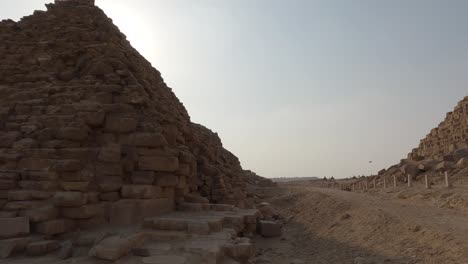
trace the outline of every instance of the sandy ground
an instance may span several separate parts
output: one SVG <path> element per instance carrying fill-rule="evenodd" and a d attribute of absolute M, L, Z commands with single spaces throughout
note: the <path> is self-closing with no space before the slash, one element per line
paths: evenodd
<path fill-rule="evenodd" d="M 453 209 L 452 207 L 442 206 L 433 199 L 422 199 L 426 197 L 439 197 L 441 193 L 463 193 L 465 190 L 412 190 L 410 194 L 406 191 L 363 193 L 355 193 L 343 191 L 310 187 L 285 186 L 266 190 L 263 195 L 287 220 L 284 229 L 283 236 L 278 238 L 267 238 L 256 237 L 255 241 L 259 252 L 255 263 L 288 264 L 311 263 L 361 264 L 370 263 L 424 263 L 431 264 L 468 263 L 468 214 L 462 210 Z M 425 191 L 431 194 L 424 196 Z"/>

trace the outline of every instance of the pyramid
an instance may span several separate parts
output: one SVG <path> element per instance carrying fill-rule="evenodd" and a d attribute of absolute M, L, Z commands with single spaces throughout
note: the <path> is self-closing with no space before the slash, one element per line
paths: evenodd
<path fill-rule="evenodd" d="M 50 235 L 61 234 L 73 229 L 108 224 L 130 224 L 142 219 L 174 210 L 177 205 L 186 202 L 209 202 L 217 204 L 229 204 L 244 208 L 253 207 L 254 197 L 246 192 L 247 177 L 236 156 L 226 150 L 217 134 L 199 124 L 192 123 L 185 108 L 165 82 L 158 71 L 132 47 L 125 37 L 100 8 L 94 6 L 94 0 L 68 0 L 46 5 L 48 11 L 37 11 L 18 22 L 4 20 L 0 22 L 0 113 L 0 218 L 14 219 L 21 227 L 4 238 L 30 232 Z M 30 225 L 17 222 L 23 218 L 29 219 Z"/>
<path fill-rule="evenodd" d="M 459 102 L 452 112 L 448 112 L 445 119 L 435 128 L 431 130 L 429 134 L 425 138 L 421 140 L 419 146 L 411 151 L 408 156 L 411 159 L 415 159 L 415 160 L 427 158 L 439 159 L 457 150 L 461 149 L 468 148 L 468 95 Z"/>

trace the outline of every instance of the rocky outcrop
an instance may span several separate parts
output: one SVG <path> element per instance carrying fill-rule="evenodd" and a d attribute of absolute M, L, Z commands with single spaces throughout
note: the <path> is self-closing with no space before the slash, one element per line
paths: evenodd
<path fill-rule="evenodd" d="M 95 6 L 93 0 L 68 0 L 46 5 L 48 11 L 37 11 L 18 22 L 3 20 L 0 24 L 0 219 L 1 226 L 0 237 L 9 238 L 31 232 L 52 235 L 64 233 L 72 229 L 92 227 L 106 223 L 127 224 L 152 216 L 171 211 L 188 197 L 203 197 L 213 203 L 232 204 L 241 207 L 252 207 L 253 199 L 245 190 L 247 181 L 238 159 L 223 147 L 218 136 L 203 126 L 192 123 L 186 110 L 155 68 L 136 51 L 102 10 Z"/>

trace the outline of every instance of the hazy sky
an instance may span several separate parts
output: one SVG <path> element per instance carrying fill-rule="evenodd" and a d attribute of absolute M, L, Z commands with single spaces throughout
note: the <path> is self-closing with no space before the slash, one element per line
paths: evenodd
<path fill-rule="evenodd" d="M 374 172 L 397 162 L 407 154 L 468 92 L 468 1 L 462 0 L 288 0 L 96 0 L 97 5 L 109 15 L 137 49 L 158 69 L 188 110 L 194 122 L 200 123 L 219 133 L 226 148 L 238 156 L 243 166 L 267 177 L 326 176 L 343 177 Z M 36 9 L 43 9 L 44 0 L 17 0 L 0 2 L 0 18 L 18 19 Z"/>

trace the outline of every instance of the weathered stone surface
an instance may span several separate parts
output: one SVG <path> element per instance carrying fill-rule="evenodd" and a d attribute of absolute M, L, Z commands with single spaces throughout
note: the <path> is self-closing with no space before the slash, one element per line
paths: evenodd
<path fill-rule="evenodd" d="M 14 218 L 0 218 L 0 238 L 9 238 L 16 237 L 29 234 L 30 231 L 29 220 L 27 217 L 16 217 Z"/>
<path fill-rule="evenodd" d="M 120 193 L 118 192 L 107 192 L 105 193 L 100 193 L 99 195 L 99 199 L 102 201 L 107 201 L 112 202 L 116 201 L 120 199 Z"/>
<path fill-rule="evenodd" d="M 61 211 L 61 215 L 67 218 L 74 219 L 86 219 L 94 217 L 98 215 L 102 215 L 105 213 L 105 209 L 103 204 L 87 204 L 89 205 L 85 205 L 78 207 L 66 208 L 62 208 Z"/>
<path fill-rule="evenodd" d="M 117 117 L 110 116 L 106 117 L 105 125 L 105 129 L 110 132 L 123 133 L 127 133 L 135 131 L 137 127 L 138 122 L 136 119 L 132 118 L 122 117 Z"/>
<path fill-rule="evenodd" d="M 168 145 L 168 144 L 165 138 L 162 134 L 152 133 L 136 133 L 131 135 L 130 140 L 131 144 L 141 147 L 163 147 Z"/>
<path fill-rule="evenodd" d="M 261 220 L 259 224 L 260 232 L 261 235 L 265 237 L 270 237 L 281 236 L 282 232 L 282 227 L 280 223 L 272 221 L 265 221 Z"/>
<path fill-rule="evenodd" d="M 157 199 L 145 199 L 141 200 L 135 199 L 123 199 L 116 202 L 111 205 L 109 218 L 111 224 L 120 225 L 124 225 L 133 224 L 138 222 L 142 220 L 146 217 L 150 217 L 159 215 L 173 211 L 175 206 L 174 201 L 166 198 L 159 198 Z"/>
<path fill-rule="evenodd" d="M 27 217 L 29 218 L 31 222 L 41 222 L 49 220 L 56 219 L 57 218 L 59 214 L 59 210 L 56 208 L 50 205 L 45 205 L 47 206 L 40 207 L 36 207 L 29 209 L 21 211 L 19 215 L 22 216 Z"/>
<path fill-rule="evenodd" d="M 121 195 L 123 198 L 138 199 L 149 199 L 157 197 L 160 197 L 162 191 L 160 187 L 152 185 L 123 185 L 121 191 Z"/>
<path fill-rule="evenodd" d="M 117 144 L 110 144 L 104 147 L 103 147 L 99 153 L 98 158 L 99 161 L 108 162 L 119 162 L 121 158 L 121 146 Z"/>
<path fill-rule="evenodd" d="M 188 264 L 188 263 L 186 258 L 182 256 L 172 255 L 161 255 L 159 256 L 151 256 L 142 258 L 142 263 L 145 264 L 164 264 L 168 263 L 175 264 Z"/>
<path fill-rule="evenodd" d="M 64 242 L 61 245 L 60 252 L 59 250 L 58 257 L 61 259 L 67 259 L 71 257 L 72 257 L 73 253 L 73 245 L 72 241 L 68 240 Z"/>
<path fill-rule="evenodd" d="M 141 246 L 146 240 L 145 235 L 141 233 L 138 233 L 126 238 L 117 236 L 113 236 L 105 238 L 91 249 L 89 255 L 97 258 L 107 260 L 114 261 L 128 254 L 133 248 Z"/>
<path fill-rule="evenodd" d="M 155 176 L 155 173 L 152 171 L 133 171 L 132 174 L 131 178 L 133 183 L 136 184 L 153 184 Z"/>
<path fill-rule="evenodd" d="M 7 258 L 16 253 L 18 253 L 24 251 L 27 245 L 30 243 L 31 239 L 27 237 L 18 237 L 20 238 L 0 239 L 0 259 L 3 258 Z"/>
<path fill-rule="evenodd" d="M 176 157 L 165 156 L 161 156 L 159 157 L 140 157 L 138 165 L 140 170 L 149 170 L 158 171 L 169 172 L 173 172 L 177 170 L 179 165 L 178 158 Z"/>
<path fill-rule="evenodd" d="M 74 207 L 83 205 L 87 203 L 87 196 L 80 192 L 58 192 L 54 195 L 53 199 L 54 205 L 60 207 Z"/>
<path fill-rule="evenodd" d="M 38 233 L 46 235 L 55 235 L 65 233 L 71 231 L 75 227 L 75 223 L 71 220 L 67 219 L 55 219 L 34 224 L 33 226 L 33 230 Z"/>
<path fill-rule="evenodd" d="M 59 249 L 61 244 L 57 241 L 53 240 L 44 240 L 46 241 L 41 241 L 30 243 L 27 245 L 26 249 L 26 253 L 30 256 L 41 256 Z"/>
<path fill-rule="evenodd" d="M 166 173 L 159 173 L 154 177 L 156 177 L 155 182 L 156 180 L 156 185 L 163 187 L 174 187 L 178 185 L 179 181 L 179 177 L 175 176 L 177 175 Z"/>

